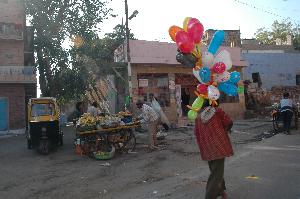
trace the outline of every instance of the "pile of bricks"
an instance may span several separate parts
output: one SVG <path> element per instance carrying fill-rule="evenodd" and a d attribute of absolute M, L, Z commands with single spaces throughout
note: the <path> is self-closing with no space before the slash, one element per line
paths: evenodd
<path fill-rule="evenodd" d="M 259 87 L 257 83 L 251 83 L 247 85 L 246 94 L 246 104 L 254 107 L 251 109 L 256 109 L 262 107 L 269 106 L 271 105 L 270 94 L 267 90 L 261 87 Z"/>
<path fill-rule="evenodd" d="M 283 93 L 288 92 L 290 94 L 290 98 L 296 103 L 296 102 L 300 102 L 300 86 L 277 86 L 275 87 L 271 87 L 273 88 L 269 91 L 271 103 L 278 103 L 282 98 Z"/>

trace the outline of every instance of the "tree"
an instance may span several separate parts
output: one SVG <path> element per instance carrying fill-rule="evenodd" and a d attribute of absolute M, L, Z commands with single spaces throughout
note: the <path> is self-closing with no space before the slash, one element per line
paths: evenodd
<path fill-rule="evenodd" d="M 261 43 L 264 44 L 276 44 L 276 39 L 280 39 L 282 43 L 287 42 L 288 35 L 292 37 L 292 42 L 295 49 L 299 49 L 300 33 L 299 35 L 300 31 L 299 25 L 293 25 L 293 23 L 287 20 L 282 20 L 284 21 L 280 22 L 276 21 L 274 21 L 271 27 L 271 30 L 267 30 L 266 28 L 259 28 L 255 34 L 256 39 Z"/>
<path fill-rule="evenodd" d="M 34 48 L 36 56 L 36 65 L 40 74 L 39 79 L 41 91 L 43 96 L 52 96 L 66 101 L 80 97 L 85 91 L 91 80 L 91 72 L 85 66 L 83 60 L 77 60 L 76 50 L 73 47 L 69 49 L 63 46 L 71 39 L 76 37 L 85 39 L 93 36 L 96 29 L 99 29 L 98 25 L 110 15 L 111 9 L 106 8 L 106 2 L 101 0 L 29 0 L 25 0 L 26 9 L 26 13 L 31 24 L 34 28 Z"/>
<path fill-rule="evenodd" d="M 120 45 L 124 44 L 125 40 L 125 25 L 120 25 L 115 26 L 112 33 L 106 33 L 104 38 L 100 39 L 97 35 L 92 35 L 84 40 L 81 45 L 77 48 L 75 48 L 76 54 L 85 60 L 85 62 L 93 63 L 94 67 L 94 71 L 98 76 L 110 74 L 114 74 L 119 75 L 117 71 L 113 69 L 114 61 L 114 52 Z M 130 39 L 135 39 L 132 33 L 129 35 Z M 123 65 L 125 70 L 126 65 Z"/>

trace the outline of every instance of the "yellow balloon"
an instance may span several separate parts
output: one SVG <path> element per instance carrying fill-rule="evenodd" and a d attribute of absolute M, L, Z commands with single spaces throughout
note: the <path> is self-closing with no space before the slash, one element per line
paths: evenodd
<path fill-rule="evenodd" d="M 184 20 L 183 24 L 183 28 L 186 32 L 187 31 L 188 21 L 192 18 L 190 17 L 186 17 Z"/>

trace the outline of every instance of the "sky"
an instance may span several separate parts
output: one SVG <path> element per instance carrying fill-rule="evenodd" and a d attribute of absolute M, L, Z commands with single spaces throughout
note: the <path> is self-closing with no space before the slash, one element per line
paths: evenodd
<path fill-rule="evenodd" d="M 205 30 L 210 29 L 219 29 L 226 30 L 235 29 L 240 29 L 241 33 L 241 38 L 252 38 L 257 29 L 263 27 L 269 28 L 275 19 L 281 21 L 288 18 L 293 22 L 300 23 L 300 0 L 128 0 L 129 16 L 135 9 L 139 12 L 136 17 L 129 21 L 129 27 L 137 39 L 153 41 L 154 40 L 171 42 L 168 33 L 169 26 L 176 25 L 181 27 L 185 17 L 193 17 L 198 19 L 204 26 Z M 112 0 L 108 5 L 118 16 L 104 21 L 101 27 L 101 36 L 108 32 L 112 32 L 115 25 L 122 23 L 122 16 L 125 24 L 125 9 L 124 0 Z"/>

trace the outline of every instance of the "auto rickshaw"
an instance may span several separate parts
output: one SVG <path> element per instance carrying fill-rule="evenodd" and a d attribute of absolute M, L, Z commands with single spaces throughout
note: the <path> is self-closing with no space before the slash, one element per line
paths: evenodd
<path fill-rule="evenodd" d="M 60 110 L 55 98 L 49 97 L 43 97 L 41 98 L 31 98 L 28 103 L 28 122 L 26 128 L 27 145 L 28 149 L 36 149 L 43 154 L 48 154 L 51 148 L 58 146 L 63 146 L 63 133 L 60 128 Z"/>

